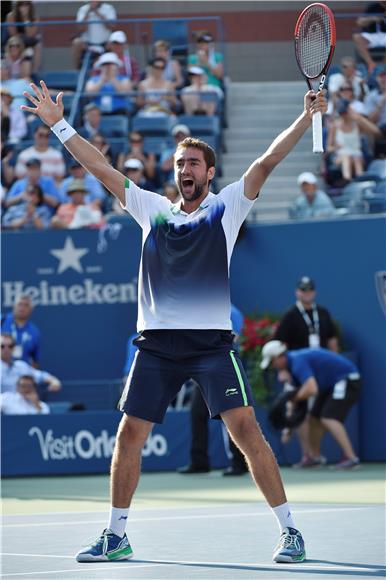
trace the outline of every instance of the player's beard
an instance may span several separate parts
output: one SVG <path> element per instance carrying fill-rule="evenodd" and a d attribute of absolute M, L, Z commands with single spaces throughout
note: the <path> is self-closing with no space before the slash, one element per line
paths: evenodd
<path fill-rule="evenodd" d="M 191 202 L 196 200 L 200 198 L 203 194 L 208 184 L 207 178 L 201 182 L 197 182 L 192 179 L 195 187 L 193 192 L 188 194 L 184 193 L 183 188 L 182 182 L 182 178 L 180 176 L 177 183 L 177 187 L 180 194 L 185 201 Z"/>

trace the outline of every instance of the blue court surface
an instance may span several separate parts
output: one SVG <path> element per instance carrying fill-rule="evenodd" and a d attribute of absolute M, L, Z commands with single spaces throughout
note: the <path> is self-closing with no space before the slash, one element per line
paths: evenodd
<path fill-rule="evenodd" d="M 237 478 L 222 478 L 220 471 L 201 476 L 182 476 L 178 474 L 145 474 L 129 517 L 128 534 L 135 556 L 131 561 L 88 564 L 78 564 L 73 556 L 81 546 L 96 538 L 105 526 L 108 509 L 107 477 L 41 478 L 5 480 L 3 487 L 4 507 L 2 549 L 2 578 L 72 579 L 191 579 L 251 579 L 324 578 L 328 579 L 385 577 L 385 518 L 383 468 L 363 468 L 362 472 L 333 474 L 324 469 L 313 473 L 294 473 L 289 470 L 283 470 L 287 493 L 291 496 L 295 521 L 306 539 L 307 561 L 300 564 L 276 564 L 271 561 L 272 551 L 278 539 L 278 528 L 270 511 L 254 488 L 248 475 Z M 346 491 L 346 500 L 334 501 Z"/>

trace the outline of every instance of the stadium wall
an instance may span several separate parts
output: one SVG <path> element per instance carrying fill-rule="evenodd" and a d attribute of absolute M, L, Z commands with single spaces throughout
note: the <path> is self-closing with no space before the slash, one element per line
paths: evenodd
<path fill-rule="evenodd" d="M 293 32 L 298 14 L 305 6 L 305 2 L 207 2 L 201 1 L 187 2 L 149 1 L 147 2 L 113 2 L 117 10 L 119 18 L 158 18 L 177 17 L 186 18 L 212 16 L 218 16 L 222 20 L 225 44 L 224 49 L 227 65 L 227 73 L 232 81 L 296 80 L 300 77 L 295 64 L 293 45 Z M 75 25 L 57 25 L 43 28 L 44 40 L 44 65 L 46 70 L 72 68 L 70 45 L 76 31 Z M 366 6 L 366 2 L 329 2 L 337 17 L 337 35 L 338 41 L 335 62 L 345 55 L 353 55 L 354 50 L 351 38 L 355 23 L 355 14 L 360 13 Z M 126 23 L 120 26 L 127 34 L 133 52 L 143 68 L 149 53 L 148 48 L 151 41 L 151 26 L 142 24 L 136 32 L 134 25 Z M 74 19 L 80 2 L 36 2 L 37 11 L 42 21 Z M 218 37 L 217 25 L 213 22 L 196 22 L 189 23 L 189 42 L 192 43 L 194 30 L 209 29 Z"/>
<path fill-rule="evenodd" d="M 296 280 L 305 273 L 316 279 L 319 302 L 328 307 L 342 328 L 345 350 L 357 352 L 364 385 L 360 408 L 360 454 L 364 460 L 386 460 L 386 425 L 383 417 L 386 404 L 386 219 L 383 215 L 368 218 L 270 225 L 249 226 L 235 251 L 231 270 L 232 300 L 245 313 L 269 311 L 280 315 L 293 301 Z M 95 380 L 100 384 L 121 377 L 125 360 L 127 338 L 134 332 L 137 307 L 137 275 L 141 236 L 139 228 L 131 221 L 126 227 L 112 223 L 102 230 L 75 230 L 25 233 L 21 232 L 2 233 L 3 268 L 2 295 L 3 314 L 10 310 L 17 294 L 24 291 L 30 294 L 36 303 L 34 318 L 43 335 L 42 366 L 64 380 Z"/>

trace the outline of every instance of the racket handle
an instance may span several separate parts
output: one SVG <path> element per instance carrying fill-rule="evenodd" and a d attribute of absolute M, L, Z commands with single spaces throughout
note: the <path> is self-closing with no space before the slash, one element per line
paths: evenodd
<path fill-rule="evenodd" d="M 312 117 L 313 142 L 313 153 L 323 153 L 324 149 L 323 148 L 323 139 L 322 120 L 322 116 L 321 112 L 316 112 Z"/>

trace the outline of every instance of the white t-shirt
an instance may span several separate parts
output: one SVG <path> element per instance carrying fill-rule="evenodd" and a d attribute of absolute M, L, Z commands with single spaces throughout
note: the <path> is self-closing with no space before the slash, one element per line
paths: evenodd
<path fill-rule="evenodd" d="M 45 371 L 36 369 L 24 361 L 20 360 L 16 360 L 9 364 L 1 360 L 0 362 L 1 384 L 1 391 L 4 392 L 8 391 L 12 392 L 16 392 L 16 386 L 17 382 L 21 376 L 29 376 L 33 377 L 34 381 L 39 384 L 41 383 L 48 382 L 50 375 Z"/>
<path fill-rule="evenodd" d="M 84 41 L 90 44 L 101 45 L 108 41 L 111 31 L 103 22 L 98 23 L 88 24 L 87 30 L 80 35 Z M 117 16 L 115 8 L 110 4 L 106 3 L 102 3 L 98 9 L 99 14 L 93 11 L 90 11 L 87 16 L 86 22 L 99 20 L 101 15 L 108 20 L 115 20 Z M 87 11 L 88 11 L 90 4 L 88 3 L 79 8 L 76 19 L 79 23 L 85 21 Z"/>
<path fill-rule="evenodd" d="M 51 412 L 47 404 L 43 402 L 40 402 L 41 407 L 39 411 L 33 404 L 23 397 L 19 392 L 15 393 L 7 392 L 0 395 L 0 409 L 3 414 L 12 415 L 41 414 L 47 414 Z"/>
<path fill-rule="evenodd" d="M 139 272 L 138 293 L 138 313 L 137 330 L 162 329 L 231 329 L 230 312 L 229 268 L 232 253 L 240 227 L 254 203 L 244 196 L 244 177 L 237 182 L 229 185 L 216 195 L 210 192 L 195 212 L 187 214 L 180 209 L 181 203 L 173 204 L 166 198 L 141 189 L 131 182 L 125 190 L 126 204 L 124 209 L 130 213 L 143 229 L 142 252 Z"/>
<path fill-rule="evenodd" d="M 27 173 L 26 162 L 33 158 L 39 159 L 41 163 L 41 175 L 52 177 L 55 179 L 60 179 L 64 177 L 66 169 L 63 156 L 61 152 L 53 147 L 49 146 L 46 151 L 38 151 L 33 145 L 21 151 L 17 159 L 15 170 L 15 173 L 18 179 L 25 177 Z"/>

